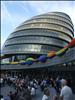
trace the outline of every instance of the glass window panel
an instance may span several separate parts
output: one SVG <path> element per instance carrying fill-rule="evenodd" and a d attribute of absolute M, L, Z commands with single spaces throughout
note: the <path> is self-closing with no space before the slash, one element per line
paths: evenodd
<path fill-rule="evenodd" d="M 67 23 L 64 21 L 62 21 L 57 19 L 53 19 L 47 18 L 48 19 L 44 18 L 37 18 L 35 21 L 35 23 L 42 22 L 40 23 L 44 22 L 48 23 L 52 23 L 64 26 L 66 27 L 66 26 L 73 31 L 73 27 L 68 23 Z M 34 19 L 32 19 L 32 20 L 27 22 L 24 24 L 23 25 L 30 23 L 34 23 Z M 42 26 L 42 24 L 39 25 Z"/>
<path fill-rule="evenodd" d="M 73 37 L 71 30 L 68 29 L 59 25 L 51 24 L 41 24 L 41 27 L 39 23 L 38 23 L 33 26 L 35 27 L 31 27 L 33 28 L 44 28 L 56 30 L 66 33 L 66 32 Z M 19 30 L 26 29 L 27 28 L 31 28 L 30 26 L 33 24 L 27 24 L 29 25 L 25 25 L 19 28 Z M 63 27 L 63 31 L 62 29 Z M 61 29 L 61 30 L 60 31 L 60 29 Z"/>
<path fill-rule="evenodd" d="M 63 46 L 68 44 L 67 43 L 67 42 L 64 41 L 59 39 L 49 37 L 45 37 L 41 36 L 40 37 L 36 36 L 33 36 L 29 37 L 21 37 L 14 39 L 15 38 L 8 40 L 8 44 L 5 45 L 16 44 L 16 43 L 18 44 L 22 43 L 20 44 L 25 43 L 39 43 L 44 44 L 42 43 L 51 44 L 56 44 L 57 43 L 59 45 L 63 44 Z M 17 41 L 17 42 L 14 41 L 18 40 Z M 14 48 L 16 48 L 15 46 Z M 11 49 L 13 49 L 12 47 Z"/>
<path fill-rule="evenodd" d="M 35 31 L 32 30 L 31 31 L 27 31 L 27 34 L 26 31 L 21 31 L 16 33 L 17 35 L 15 37 L 15 33 L 13 33 L 13 37 L 12 38 L 16 37 L 16 38 L 20 36 L 24 36 L 22 35 L 27 36 L 30 35 L 28 36 L 33 35 L 42 35 L 47 36 L 60 37 L 63 39 L 68 40 L 66 41 L 71 41 L 71 38 L 64 33 L 52 31 L 50 30 L 35 30 L 37 31 L 33 30 Z M 4 45 L 8 43 L 8 39 L 4 44 Z M 24 34 L 21 34 L 22 33 Z M 10 39 L 10 38 L 9 37 L 9 39 Z"/>
<path fill-rule="evenodd" d="M 52 18 L 60 20 L 63 20 L 64 22 L 64 20 L 68 23 L 72 25 L 72 21 L 62 17 L 56 16 L 52 15 L 54 16 L 49 15 L 51 16 L 47 15 L 42 15 L 34 17 L 37 18 Z M 31 18 L 31 20 L 32 20 L 32 19 Z"/>

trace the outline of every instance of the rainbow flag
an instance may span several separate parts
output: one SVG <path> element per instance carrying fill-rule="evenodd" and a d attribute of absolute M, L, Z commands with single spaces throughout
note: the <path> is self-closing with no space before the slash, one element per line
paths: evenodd
<path fill-rule="evenodd" d="M 75 37 L 68 45 L 68 47 L 72 47 L 75 46 Z"/>
<path fill-rule="evenodd" d="M 50 51 L 47 55 L 48 58 L 51 58 L 55 56 L 56 54 L 56 52 L 54 51 Z"/>
<path fill-rule="evenodd" d="M 56 51 L 56 56 L 60 56 L 64 54 L 68 49 L 68 47 L 66 47 L 62 49 L 57 52 Z"/>

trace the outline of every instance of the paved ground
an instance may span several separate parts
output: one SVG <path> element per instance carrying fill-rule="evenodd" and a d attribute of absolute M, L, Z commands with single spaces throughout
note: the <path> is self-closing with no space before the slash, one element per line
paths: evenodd
<path fill-rule="evenodd" d="M 13 87 L 5 86 L 6 87 L 2 87 L 1 89 L 1 93 L 4 97 L 5 96 L 10 92 L 8 91 L 13 91 L 14 92 L 15 91 Z M 37 96 L 33 97 L 33 99 L 31 100 L 42 100 L 43 93 L 38 89 L 37 88 L 36 95 Z M 73 100 L 75 100 L 75 95 L 74 95 L 73 99 L 74 98 Z"/>

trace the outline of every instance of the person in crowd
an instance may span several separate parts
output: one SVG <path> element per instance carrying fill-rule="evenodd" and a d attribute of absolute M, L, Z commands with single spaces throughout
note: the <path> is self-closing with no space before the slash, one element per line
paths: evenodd
<path fill-rule="evenodd" d="M 30 92 L 30 91 L 26 85 L 23 92 L 23 96 L 24 100 L 32 100 L 32 98 Z"/>
<path fill-rule="evenodd" d="M 3 81 L 4 81 L 2 77 L 0 79 L 0 87 L 3 87 Z"/>
<path fill-rule="evenodd" d="M 8 93 L 7 96 L 4 97 L 4 100 L 11 100 L 10 96 L 9 95 Z"/>
<path fill-rule="evenodd" d="M 49 99 L 52 100 L 57 100 L 57 92 L 55 88 L 55 83 L 53 82 L 52 81 L 48 87 L 50 94 Z"/>
<path fill-rule="evenodd" d="M 42 98 L 42 100 L 49 100 L 50 93 L 48 88 L 44 88 L 44 94 Z"/>
<path fill-rule="evenodd" d="M 4 100 L 3 97 L 4 96 L 0 94 L 0 100 Z"/>
<path fill-rule="evenodd" d="M 11 100 L 14 100 L 13 94 L 11 90 L 9 93 L 9 95 Z"/>
<path fill-rule="evenodd" d="M 46 79 L 43 79 L 41 82 L 40 86 L 42 91 L 43 91 L 46 86 L 47 86 Z"/>
<path fill-rule="evenodd" d="M 60 82 L 60 77 L 58 76 L 55 81 L 56 85 L 56 89 L 57 93 L 60 93 L 60 87 L 61 89 Z"/>
<path fill-rule="evenodd" d="M 17 92 L 16 91 L 13 95 L 13 100 L 19 100 L 19 96 Z"/>
<path fill-rule="evenodd" d="M 60 95 L 60 100 L 73 100 L 73 99 L 72 96 L 73 98 L 72 89 L 68 86 L 67 85 L 67 81 L 64 79 L 62 79 L 61 82 L 61 87 L 62 87 Z"/>
<path fill-rule="evenodd" d="M 34 85 L 32 86 L 31 87 L 31 95 L 32 97 L 35 96 L 36 92 Z"/>

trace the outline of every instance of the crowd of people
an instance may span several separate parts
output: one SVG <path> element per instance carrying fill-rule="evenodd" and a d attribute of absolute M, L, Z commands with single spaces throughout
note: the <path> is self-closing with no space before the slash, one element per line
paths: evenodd
<path fill-rule="evenodd" d="M 73 100 L 72 97 L 73 99 L 73 94 L 71 86 L 72 86 L 71 84 L 71 80 L 69 79 L 65 79 L 59 76 L 54 79 L 52 76 L 50 77 L 47 76 L 42 78 L 35 78 L 37 77 L 32 78 L 27 75 L 28 76 L 22 77 L 21 75 L 17 76 L 14 76 L 14 78 L 10 77 L 12 76 L 7 75 L 3 75 L 2 77 L 1 75 L 0 82 L 0 86 L 3 87 L 6 85 L 13 87 L 15 91 L 14 90 L 14 94 L 13 91 L 9 91 L 9 94 L 8 92 L 7 96 L 0 95 L 0 100 L 33 100 L 33 99 L 37 94 L 37 90 L 40 90 L 43 95 L 42 96 L 40 100 Z"/>

